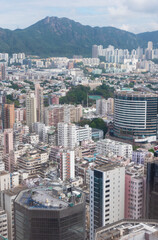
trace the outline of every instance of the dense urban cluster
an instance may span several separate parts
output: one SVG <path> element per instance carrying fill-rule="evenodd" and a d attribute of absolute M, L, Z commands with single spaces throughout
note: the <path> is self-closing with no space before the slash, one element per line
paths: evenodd
<path fill-rule="evenodd" d="M 92 50 L 92 58 L 84 58 L 80 56 L 75 56 L 71 59 L 64 57 L 55 57 L 42 59 L 37 56 L 27 56 L 23 53 L 16 53 L 10 56 L 6 53 L 0 53 L 0 191 L 0 239 L 17 240 L 69 240 L 73 239 L 80 240 L 145 239 L 158 239 L 158 146 L 157 142 L 158 134 L 158 49 L 154 49 L 151 41 L 145 50 L 139 48 L 130 52 L 128 50 L 114 49 L 113 45 L 105 49 L 101 46 L 93 45 Z"/>

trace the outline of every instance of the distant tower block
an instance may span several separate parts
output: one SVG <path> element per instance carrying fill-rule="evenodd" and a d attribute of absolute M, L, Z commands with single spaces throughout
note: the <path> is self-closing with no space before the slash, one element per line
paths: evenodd
<path fill-rule="evenodd" d="M 92 58 L 98 58 L 98 46 L 97 45 L 93 45 L 92 48 Z"/>

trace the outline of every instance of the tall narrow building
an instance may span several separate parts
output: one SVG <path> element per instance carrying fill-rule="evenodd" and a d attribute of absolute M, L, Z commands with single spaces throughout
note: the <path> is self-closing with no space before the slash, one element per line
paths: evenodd
<path fill-rule="evenodd" d="M 32 122 L 33 123 L 37 122 L 37 118 L 36 105 L 36 101 L 35 94 L 32 92 L 30 92 L 26 99 L 26 121 L 27 127 L 28 125 L 31 130 L 32 126 Z"/>
<path fill-rule="evenodd" d="M 158 219 L 158 184 L 158 161 L 147 162 L 147 170 L 146 187 L 146 218 L 151 219 Z"/>
<path fill-rule="evenodd" d="M 13 149 L 13 129 L 5 129 L 4 132 L 4 155 L 9 154 Z"/>
<path fill-rule="evenodd" d="M 119 165 L 115 163 L 108 163 L 110 164 L 105 164 L 97 167 L 90 171 L 90 240 L 94 240 L 94 233 L 96 228 L 102 227 L 108 224 L 111 224 L 124 218 L 124 206 L 125 184 L 125 167 Z"/>
<path fill-rule="evenodd" d="M 98 46 L 97 45 L 93 45 L 92 48 L 92 58 L 98 58 Z"/>
<path fill-rule="evenodd" d="M 72 150 L 65 148 L 61 147 L 57 147 L 53 146 L 51 149 L 50 156 L 50 160 L 57 164 L 57 168 L 58 176 L 61 180 L 65 181 L 70 179 L 74 179 L 75 177 L 75 154 L 74 150 Z"/>
<path fill-rule="evenodd" d="M 4 132 L 4 155 L 3 160 L 5 164 L 5 169 L 10 172 L 11 172 L 12 168 L 13 170 L 12 164 L 12 160 L 11 155 L 13 151 L 13 129 L 5 129 Z"/>
<path fill-rule="evenodd" d="M 8 231 L 7 220 L 7 214 L 1 207 L 0 209 L 0 236 L 4 238 L 2 239 L 7 239 L 8 235 Z"/>
<path fill-rule="evenodd" d="M 2 81 L 6 79 L 6 69 L 5 64 L 2 64 L 1 67 L 1 79 Z"/>
<path fill-rule="evenodd" d="M 37 122 L 42 122 L 43 124 L 44 119 L 43 114 L 44 116 L 44 108 L 43 93 L 43 88 L 39 86 L 41 85 L 37 83 L 35 85 L 35 94 L 36 100 L 37 116 Z"/>
<path fill-rule="evenodd" d="M 3 111 L 3 128 L 5 129 L 9 128 L 13 128 L 13 125 L 15 121 L 15 115 L 14 108 L 14 104 L 4 104 Z"/>

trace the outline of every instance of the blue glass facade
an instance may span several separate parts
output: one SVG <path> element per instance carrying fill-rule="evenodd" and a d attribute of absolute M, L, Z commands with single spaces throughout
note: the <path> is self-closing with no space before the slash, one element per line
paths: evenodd
<path fill-rule="evenodd" d="M 153 219 L 158 219 L 158 161 L 154 162 L 152 162 L 147 164 L 147 171 L 146 188 L 146 218 Z"/>
<path fill-rule="evenodd" d="M 102 217 L 103 211 L 102 213 L 103 198 L 102 193 L 103 195 L 103 173 L 99 171 L 95 170 L 94 171 L 94 227 L 95 229 L 102 226 Z"/>

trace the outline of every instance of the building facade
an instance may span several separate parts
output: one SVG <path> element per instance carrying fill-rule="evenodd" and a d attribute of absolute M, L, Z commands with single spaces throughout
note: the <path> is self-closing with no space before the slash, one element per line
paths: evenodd
<path fill-rule="evenodd" d="M 42 122 L 43 124 L 44 120 L 44 107 L 43 92 L 43 88 L 39 85 L 41 84 L 36 83 L 35 86 L 35 95 L 36 99 L 37 115 L 37 122 Z"/>
<path fill-rule="evenodd" d="M 130 92 L 125 91 L 115 92 L 114 107 L 114 136 L 121 138 L 132 140 L 136 142 L 148 142 L 155 141 L 157 137 L 157 127 L 158 97 L 156 94 L 148 93 L 136 92 L 128 91 Z"/>
<path fill-rule="evenodd" d="M 96 151 L 98 154 L 107 156 L 108 155 L 114 155 L 122 157 L 131 158 L 132 156 L 133 148 L 131 144 L 124 143 L 117 141 L 116 141 L 109 139 L 105 139 L 98 141 L 96 144 Z"/>
<path fill-rule="evenodd" d="M 32 128 L 32 124 L 36 122 L 37 122 L 37 113 L 36 100 L 35 95 L 32 91 L 26 98 L 26 121 L 27 127 L 28 125 L 30 129 Z"/>
<path fill-rule="evenodd" d="M 66 149 L 68 148 L 58 147 L 52 147 L 51 149 L 50 156 L 50 160 L 57 164 L 58 176 L 58 177 L 64 181 L 67 180 L 76 178 L 75 177 L 75 154 L 74 150 Z"/>
<path fill-rule="evenodd" d="M 14 104 L 4 104 L 3 115 L 3 119 L 4 121 L 3 125 L 4 129 L 13 128 L 13 127 L 15 120 Z"/>
<path fill-rule="evenodd" d="M 3 236 L 6 240 L 8 237 L 8 231 L 7 218 L 7 214 L 1 207 L 0 210 L 0 236 Z"/>
<path fill-rule="evenodd" d="M 151 219 L 158 219 L 158 204 L 157 206 L 158 198 L 158 161 L 147 162 L 147 169 L 146 186 L 146 218 Z"/>
<path fill-rule="evenodd" d="M 50 188 L 36 188 L 31 190 L 22 191 L 18 196 L 15 201 L 15 240 L 37 240 L 52 239 L 59 240 L 68 239 L 81 240 L 85 240 L 85 195 L 77 191 L 73 191 L 70 187 L 63 190 L 63 188 L 60 184 L 55 186 L 50 186 Z M 69 203 L 68 196 L 70 200 Z"/>
<path fill-rule="evenodd" d="M 125 183 L 125 167 L 120 166 L 116 164 L 106 164 L 89 171 L 90 172 L 90 240 L 94 240 L 94 233 L 95 229 L 99 228 L 111 223 L 115 222 L 124 218 L 124 205 Z"/>

